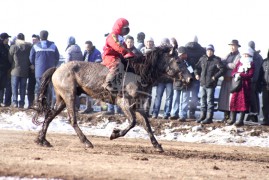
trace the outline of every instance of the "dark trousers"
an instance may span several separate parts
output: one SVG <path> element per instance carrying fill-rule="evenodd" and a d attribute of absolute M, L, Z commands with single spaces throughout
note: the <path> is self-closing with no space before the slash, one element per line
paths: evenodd
<path fill-rule="evenodd" d="M 250 102 L 250 113 L 253 113 L 258 115 L 259 113 L 260 106 L 259 103 L 259 96 L 257 90 L 256 83 L 253 83 L 252 81 L 251 86 Z"/>
<path fill-rule="evenodd" d="M 30 106 L 33 104 L 35 91 L 35 83 L 36 85 L 35 73 L 33 72 L 29 72 L 28 83 L 27 90 L 27 94 L 29 105 Z"/>
<path fill-rule="evenodd" d="M 263 87 L 262 90 L 262 109 L 263 115 L 265 120 L 269 122 L 269 89 L 268 89 L 265 87 Z"/>
<path fill-rule="evenodd" d="M 11 104 L 12 91 L 11 86 L 11 77 L 6 73 L 1 73 L 0 71 L 0 103 L 4 103 L 5 105 L 10 106 Z"/>
<path fill-rule="evenodd" d="M 210 113 L 214 113 L 214 100 L 215 86 L 214 88 L 210 88 L 202 87 L 201 85 L 201 111 Z"/>

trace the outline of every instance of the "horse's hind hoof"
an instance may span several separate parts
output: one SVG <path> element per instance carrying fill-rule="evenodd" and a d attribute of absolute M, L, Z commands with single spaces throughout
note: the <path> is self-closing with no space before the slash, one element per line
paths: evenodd
<path fill-rule="evenodd" d="M 93 148 L 94 147 L 92 143 L 88 140 L 84 143 L 86 148 Z"/>
<path fill-rule="evenodd" d="M 110 140 L 116 139 L 116 138 L 120 137 L 120 130 L 118 129 L 114 129 L 110 137 Z"/>
<path fill-rule="evenodd" d="M 52 147 L 52 146 L 47 140 L 43 140 L 43 141 L 38 138 L 35 140 L 35 143 L 41 146 L 46 147 Z"/>
<path fill-rule="evenodd" d="M 160 153 L 163 153 L 164 151 L 161 145 L 159 144 L 155 146 L 154 145 L 155 150 Z"/>

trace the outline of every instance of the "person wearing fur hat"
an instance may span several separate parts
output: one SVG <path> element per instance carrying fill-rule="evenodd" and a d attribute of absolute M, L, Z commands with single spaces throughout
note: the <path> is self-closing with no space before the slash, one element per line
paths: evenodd
<path fill-rule="evenodd" d="M 107 36 L 105 45 L 103 49 L 103 53 L 102 57 L 103 61 L 102 64 L 106 66 L 109 70 L 109 72 L 106 77 L 105 82 L 103 85 L 103 88 L 111 92 L 112 91 L 117 91 L 119 87 L 113 87 L 113 83 L 112 82 L 116 77 L 118 73 L 119 66 L 121 62 L 121 57 L 124 57 L 125 59 L 136 56 L 135 55 L 135 54 L 128 50 L 123 37 L 124 36 L 128 34 L 130 30 L 129 25 L 129 21 L 124 18 L 121 18 L 117 19 L 113 26 L 112 31 L 108 36 Z"/>
<path fill-rule="evenodd" d="M 195 122 L 205 124 L 209 124 L 213 122 L 214 108 L 214 95 L 215 89 L 217 85 L 218 79 L 224 74 L 225 70 L 225 68 L 220 58 L 215 55 L 214 54 L 214 50 L 215 52 L 214 46 L 211 44 L 206 47 L 206 55 L 202 56 L 199 60 L 195 67 L 194 74 L 195 74 L 195 78 L 200 81 L 201 100 L 200 101 L 201 103 L 200 118 Z"/>
<path fill-rule="evenodd" d="M 248 44 L 248 45 L 254 52 L 253 58 L 254 68 L 254 72 L 253 76 L 251 80 L 251 94 L 250 110 L 247 116 L 246 121 L 249 121 L 258 122 L 258 117 L 260 109 L 259 93 L 257 89 L 257 83 L 260 71 L 263 61 L 263 59 L 261 55 L 259 49 L 257 52 L 255 49 L 255 43 L 254 41 L 250 41 Z"/>
<path fill-rule="evenodd" d="M 249 111 L 250 106 L 251 82 L 251 78 L 253 77 L 254 71 L 254 65 L 253 60 L 254 50 L 248 47 L 243 51 L 242 52 L 242 56 L 239 61 L 236 65 L 232 72 L 232 76 L 236 79 L 241 79 L 242 83 L 242 85 L 241 89 L 237 92 L 233 92 L 231 95 L 230 105 L 231 117 L 229 121 L 228 120 L 228 125 L 242 126 L 244 125 L 244 121 L 245 113 Z M 237 113 L 240 113 L 240 117 L 236 122 L 236 117 Z"/>
<path fill-rule="evenodd" d="M 15 42 L 15 44 L 10 47 L 9 54 L 9 60 L 12 65 L 11 71 L 11 75 L 12 95 L 12 107 L 17 108 L 17 107 L 22 108 L 24 108 L 25 103 L 26 85 L 30 66 L 30 62 L 29 58 L 31 47 L 31 43 L 25 42 L 25 38 L 23 33 L 19 33 Z M 20 100 L 18 100 L 18 95 L 20 95 Z"/>

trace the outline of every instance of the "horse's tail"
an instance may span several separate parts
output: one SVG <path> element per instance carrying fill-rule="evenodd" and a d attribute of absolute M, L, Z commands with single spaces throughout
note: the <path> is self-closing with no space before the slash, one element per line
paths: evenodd
<path fill-rule="evenodd" d="M 51 108 L 49 104 L 48 106 L 47 100 L 46 93 L 47 95 L 47 90 L 52 78 L 52 76 L 56 70 L 58 68 L 54 67 L 53 67 L 44 72 L 44 73 L 42 76 L 40 87 L 40 93 L 38 98 L 36 102 L 35 101 L 35 106 L 36 107 L 32 108 L 36 110 L 36 112 L 32 120 L 32 121 L 35 125 L 39 125 L 43 123 L 37 120 L 39 115 L 42 113 L 45 113 L 45 119 L 51 110 Z"/>

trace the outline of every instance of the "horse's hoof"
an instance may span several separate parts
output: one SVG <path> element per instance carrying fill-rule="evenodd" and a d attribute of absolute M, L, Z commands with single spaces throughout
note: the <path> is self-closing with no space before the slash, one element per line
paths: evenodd
<path fill-rule="evenodd" d="M 52 145 L 46 140 L 40 140 L 38 137 L 35 141 L 35 143 L 41 146 L 46 147 L 52 147 Z"/>
<path fill-rule="evenodd" d="M 163 153 L 164 151 L 161 145 L 159 144 L 155 146 L 154 145 L 155 150 L 160 153 Z"/>
<path fill-rule="evenodd" d="M 114 129 L 110 137 L 110 140 L 116 139 L 116 138 L 120 137 L 120 130 L 118 129 Z"/>
<path fill-rule="evenodd" d="M 92 143 L 89 141 L 87 141 L 84 143 L 86 148 L 93 148 L 94 147 Z"/>

